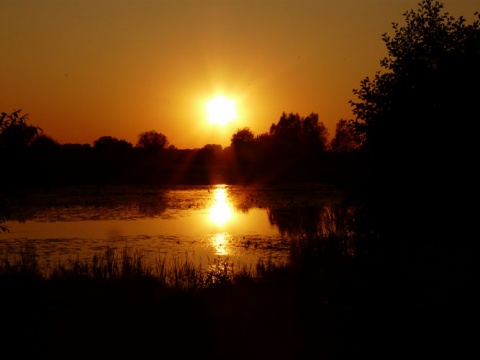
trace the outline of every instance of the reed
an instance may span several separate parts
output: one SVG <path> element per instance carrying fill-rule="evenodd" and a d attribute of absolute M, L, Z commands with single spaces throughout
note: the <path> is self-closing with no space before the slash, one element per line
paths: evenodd
<path fill-rule="evenodd" d="M 129 283 L 138 286 L 146 285 L 160 288 L 194 292 L 205 289 L 227 287 L 237 285 L 267 283 L 265 282 L 294 284 L 299 282 L 319 286 L 332 280 L 328 277 L 338 278 L 352 260 L 362 256 L 358 246 L 360 237 L 347 223 L 349 215 L 328 210 L 324 215 L 324 220 L 316 228 L 310 227 L 300 235 L 289 239 L 289 258 L 285 263 L 272 258 L 258 259 L 256 265 L 248 267 L 233 262 L 227 257 L 208 258 L 207 265 L 186 252 L 184 256 L 176 256 L 169 258 L 164 253 L 152 260 L 141 251 L 127 246 L 120 248 L 108 246 L 91 257 L 82 259 L 78 257 L 61 262 L 47 269 L 40 267 L 36 250 L 34 246 L 26 246 L 16 253 L 5 253 L 0 260 L 0 286 L 2 280 L 19 279 L 68 284 L 81 282 L 86 283 Z"/>
<path fill-rule="evenodd" d="M 255 267 L 240 266 L 227 258 L 218 258 L 208 259 L 208 265 L 204 266 L 192 255 L 185 253 L 184 257 L 173 257 L 171 261 L 167 261 L 167 256 L 162 256 L 151 262 L 147 262 L 142 252 L 128 247 L 120 249 L 110 246 L 88 259 L 80 259 L 79 257 L 58 263 L 47 270 L 39 267 L 38 256 L 35 246 L 25 246 L 17 253 L 5 253 L 0 260 L 0 279 L 34 279 L 45 282 L 52 281 L 58 283 L 81 282 L 150 283 L 160 287 L 176 289 L 184 291 L 195 291 L 210 288 L 215 288 L 234 285 L 238 283 L 249 283 L 260 282 L 272 277 L 273 274 L 286 269 L 289 265 L 276 262 L 272 259 L 259 259 Z"/>
<path fill-rule="evenodd" d="M 38 262 L 38 258 L 35 247 L 27 245 L 27 246 L 22 247 L 18 253 L 5 253 L 0 261 L 0 276 L 3 278 L 7 277 L 12 278 L 20 278 L 32 280 L 38 280 L 45 279 L 45 274 L 42 272 Z"/>

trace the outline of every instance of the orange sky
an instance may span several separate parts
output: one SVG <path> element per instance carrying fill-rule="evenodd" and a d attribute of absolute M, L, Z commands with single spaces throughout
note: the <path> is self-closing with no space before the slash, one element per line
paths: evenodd
<path fill-rule="evenodd" d="M 303 116 L 315 111 L 333 136 L 338 119 L 353 117 L 348 100 L 355 99 L 352 92 L 366 76 L 373 76 L 386 52 L 381 36 L 385 32 L 393 34 L 392 21 L 403 23 L 403 12 L 417 8 L 418 0 L 187 0 L 0 0 L 0 49 L 2 56 L 0 71 L 0 111 L 10 112 L 18 108 L 29 114 L 30 123 L 41 127 L 45 133 L 61 143 L 90 143 L 102 136 L 109 135 L 136 144 L 138 133 L 150 130 L 161 132 L 178 148 L 200 148 L 207 144 L 229 145 L 231 136 L 237 128 L 249 127 L 255 134 L 267 132 L 271 124 L 277 122 L 282 112 L 297 112 Z M 218 93 L 237 101 L 238 119 L 223 128 L 208 123 L 203 105 Z M 462 15 L 470 21 L 475 11 L 480 11 L 480 0 L 444 0 L 444 10 L 456 17 Z"/>

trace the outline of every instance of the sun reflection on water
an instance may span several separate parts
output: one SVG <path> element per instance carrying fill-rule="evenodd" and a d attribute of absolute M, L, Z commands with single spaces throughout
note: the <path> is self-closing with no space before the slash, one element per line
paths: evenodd
<path fill-rule="evenodd" d="M 229 234 L 225 233 L 217 233 L 212 236 L 211 240 L 216 252 L 216 255 L 228 255 L 229 253 L 228 247 L 230 238 Z"/>
<path fill-rule="evenodd" d="M 218 187 L 214 189 L 214 195 L 213 204 L 210 210 L 210 217 L 211 221 L 215 223 L 216 225 L 221 226 L 227 223 L 232 217 L 233 212 L 232 207 L 228 200 L 227 195 L 227 190 L 223 187 Z"/>
<path fill-rule="evenodd" d="M 233 208 L 228 198 L 226 189 L 224 185 L 217 185 L 214 190 L 214 194 L 209 218 L 219 228 L 224 228 L 233 217 Z M 229 255 L 228 246 L 232 236 L 227 232 L 223 231 L 212 235 L 210 239 L 211 243 L 215 249 L 217 255 Z"/>

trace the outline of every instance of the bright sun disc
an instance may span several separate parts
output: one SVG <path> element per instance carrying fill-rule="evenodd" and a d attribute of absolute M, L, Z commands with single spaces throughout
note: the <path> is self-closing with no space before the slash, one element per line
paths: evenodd
<path fill-rule="evenodd" d="M 206 104 L 206 108 L 208 119 L 211 123 L 222 125 L 224 125 L 227 123 L 236 119 L 237 115 L 235 102 L 232 100 L 222 96 L 217 96 L 211 100 Z"/>

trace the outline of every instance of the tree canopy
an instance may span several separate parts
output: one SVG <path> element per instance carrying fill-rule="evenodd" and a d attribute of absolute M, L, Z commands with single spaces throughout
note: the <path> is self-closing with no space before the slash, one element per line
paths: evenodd
<path fill-rule="evenodd" d="M 251 130 L 247 127 L 244 128 L 240 129 L 239 129 L 232 135 L 231 140 L 231 146 L 234 147 L 238 148 L 240 146 L 254 142 L 255 136 Z"/>
<path fill-rule="evenodd" d="M 21 150 L 31 143 L 34 138 L 38 135 L 41 130 L 39 127 L 28 124 L 28 114 L 21 114 L 22 110 L 20 109 L 8 114 L 3 111 L 0 115 L 0 150 L 10 154 L 14 154 Z"/>
<path fill-rule="evenodd" d="M 320 120 L 317 113 L 312 113 L 304 118 L 297 113 L 288 113 L 283 112 L 278 122 L 271 125 L 269 133 L 272 136 L 273 140 L 281 146 L 285 146 L 291 148 L 302 148 L 307 149 L 310 151 L 322 151 L 326 149 L 328 141 L 328 130 Z"/>
<path fill-rule="evenodd" d="M 477 102 L 480 97 L 480 27 L 480 15 L 475 13 L 476 20 L 470 26 L 462 16 L 457 19 L 443 11 L 444 6 L 439 1 L 423 0 L 417 9 L 405 12 L 405 26 L 393 23 L 394 36 L 383 34 L 382 38 L 387 48 L 388 56 L 379 62 L 384 72 L 377 72 L 372 80 L 367 76 L 354 92 L 359 101 L 351 101 L 357 131 L 365 137 L 364 147 L 370 156 L 376 176 L 394 178 L 400 176 L 404 178 L 416 173 L 417 179 L 432 175 L 437 177 L 441 168 L 457 164 L 472 151 L 473 132 L 468 130 L 472 120 L 479 118 Z"/>
<path fill-rule="evenodd" d="M 365 187 L 367 200 L 375 210 L 377 224 L 391 234 L 393 228 L 399 242 L 414 231 L 417 237 L 416 241 L 425 241 L 433 237 L 448 237 L 458 241 L 469 240 L 474 222 L 468 201 L 478 186 L 476 138 L 476 123 L 480 117 L 478 102 L 480 98 L 480 15 L 475 12 L 475 20 L 469 25 L 463 17 L 456 19 L 443 10 L 443 4 L 430 0 L 423 0 L 417 9 L 405 12 L 405 26 L 393 23 L 394 35 L 382 35 L 389 55 L 380 62 L 382 70 L 376 73 L 373 79 L 366 77 L 354 92 L 359 100 L 351 102 L 355 118 L 354 123 L 356 131 L 364 137 L 362 152 L 366 158 Z"/>
<path fill-rule="evenodd" d="M 101 151 L 108 151 L 117 152 L 124 151 L 128 150 L 132 148 L 132 144 L 129 143 L 125 140 L 121 140 L 111 136 L 103 136 L 94 141 L 94 147 L 93 145 L 94 150 Z"/>
<path fill-rule="evenodd" d="M 353 121 L 344 119 L 340 119 L 336 125 L 335 134 L 334 138 L 330 142 L 329 147 L 331 151 L 342 153 L 347 153 L 351 152 L 356 151 L 360 148 L 362 143 L 362 139 L 357 136 L 357 132 L 355 127 Z"/>
<path fill-rule="evenodd" d="M 147 150 L 158 150 L 163 149 L 167 147 L 169 143 L 167 138 L 165 135 L 154 130 L 143 132 L 138 135 L 138 141 L 135 147 Z"/>

